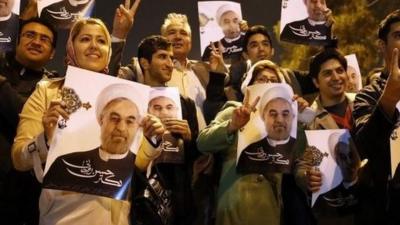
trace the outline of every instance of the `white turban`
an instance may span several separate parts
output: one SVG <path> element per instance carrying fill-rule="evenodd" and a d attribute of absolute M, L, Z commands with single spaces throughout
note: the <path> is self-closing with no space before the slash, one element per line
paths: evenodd
<path fill-rule="evenodd" d="M 221 6 L 217 9 L 216 16 L 216 20 L 219 25 L 221 17 L 225 12 L 232 11 L 238 15 L 239 20 L 242 20 L 240 13 L 241 12 L 238 12 L 239 9 L 233 5 L 231 4 L 225 4 Z"/>
<path fill-rule="evenodd" d="M 265 106 L 272 100 L 278 98 L 284 99 L 285 100 L 289 103 L 292 108 L 292 112 L 294 116 L 295 115 L 297 111 L 296 104 L 292 104 L 294 103 L 293 98 L 293 91 L 291 87 L 287 84 L 283 83 L 278 83 L 280 84 L 271 84 L 271 87 L 266 90 L 260 100 L 259 108 L 260 116 L 262 117 Z"/>
<path fill-rule="evenodd" d="M 101 91 L 97 98 L 95 112 L 96 110 L 96 117 L 99 122 L 100 122 L 100 117 L 103 110 L 106 105 L 111 101 L 115 99 L 121 98 L 125 98 L 135 104 L 139 112 L 139 121 L 145 113 L 146 109 L 142 103 L 141 105 L 140 99 L 144 99 L 145 95 L 142 94 L 129 84 L 117 83 L 118 84 L 113 84 L 106 87 Z"/>

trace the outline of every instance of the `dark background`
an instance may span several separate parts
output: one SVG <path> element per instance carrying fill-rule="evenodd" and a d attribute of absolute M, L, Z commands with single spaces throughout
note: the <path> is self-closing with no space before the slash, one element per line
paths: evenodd
<path fill-rule="evenodd" d="M 199 21 L 198 23 L 197 1 L 193 0 L 142 0 L 136 15 L 133 27 L 128 37 L 122 63 L 127 64 L 130 58 L 137 55 L 137 46 L 141 39 L 152 34 L 160 34 L 160 28 L 167 14 L 173 12 L 187 14 L 192 31 L 192 50 L 189 56 L 190 59 L 200 59 Z M 277 23 L 280 18 L 280 14 L 281 0 L 244 0 L 242 1 L 233 1 L 241 4 L 243 19 L 247 20 L 249 25 L 261 24 L 266 26 L 270 31 L 272 37 L 272 26 Z M 97 0 L 92 17 L 100 18 L 105 22 L 111 33 L 114 14 L 116 8 L 125 0 Z M 56 51 L 56 55 L 54 59 L 46 68 L 57 71 L 63 76 L 65 69 L 64 62 L 66 41 L 68 32 L 64 30 L 60 30 Z M 276 55 L 279 54 L 279 49 L 274 39 Z M 25 5 L 27 0 L 21 0 L 21 8 Z"/>

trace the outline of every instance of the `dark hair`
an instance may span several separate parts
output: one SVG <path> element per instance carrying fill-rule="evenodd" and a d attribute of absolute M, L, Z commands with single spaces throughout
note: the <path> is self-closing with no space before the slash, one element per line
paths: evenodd
<path fill-rule="evenodd" d="M 145 38 L 139 43 L 138 50 L 138 59 L 144 58 L 151 62 L 152 58 L 152 55 L 159 50 L 167 50 L 171 48 L 171 44 L 166 38 L 159 35 L 153 35 Z M 143 71 L 142 65 L 139 63 L 142 70 Z"/>
<path fill-rule="evenodd" d="M 46 20 L 42 19 L 38 17 L 36 17 L 26 20 L 21 20 L 18 33 L 18 44 L 20 41 L 21 33 L 24 26 L 31 23 L 37 23 L 42 25 L 46 27 L 52 32 L 53 36 L 52 47 L 55 48 L 56 48 L 57 42 L 58 33 L 54 26 Z"/>
<path fill-rule="evenodd" d="M 261 25 L 253 25 L 255 26 L 250 27 L 245 34 L 243 40 L 243 44 L 244 52 L 247 52 L 247 47 L 249 40 L 253 35 L 257 34 L 261 34 L 267 37 L 272 48 L 272 41 L 271 37 L 268 32 L 265 26 Z"/>
<path fill-rule="evenodd" d="M 347 62 L 345 58 L 342 53 L 341 53 L 335 48 L 331 48 L 329 47 L 318 53 L 314 56 L 311 59 L 309 66 L 309 74 L 312 78 L 316 78 L 317 80 L 321 67 L 321 65 L 327 61 L 331 59 L 335 59 L 338 60 L 342 67 L 346 70 L 347 70 Z"/>
<path fill-rule="evenodd" d="M 387 15 L 385 19 L 383 19 L 379 25 L 378 34 L 378 38 L 382 40 L 386 43 L 387 41 L 387 35 L 389 34 L 390 28 L 390 27 L 393 23 L 400 22 L 400 9 L 398 9 Z"/>

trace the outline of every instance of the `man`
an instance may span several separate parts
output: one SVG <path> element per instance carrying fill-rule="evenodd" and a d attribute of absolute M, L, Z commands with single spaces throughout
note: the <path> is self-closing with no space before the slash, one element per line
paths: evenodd
<path fill-rule="evenodd" d="M 173 163 L 166 161 L 162 163 L 160 162 L 153 167 L 158 168 L 152 171 L 158 171 L 166 182 L 166 187 L 172 191 L 172 207 L 175 214 L 171 219 L 173 224 L 191 224 L 194 219 L 194 209 L 192 193 L 190 186 L 194 161 L 199 155 L 195 142 L 198 131 L 197 120 L 195 104 L 192 100 L 181 95 L 182 120 L 171 118 L 163 121 L 166 129 L 172 134 L 184 142 L 183 149 L 179 149 L 184 153 L 183 161 Z M 144 84 L 154 87 L 165 87 L 167 83 L 171 78 L 174 67 L 172 58 L 173 54 L 172 44 L 164 37 L 155 35 L 147 37 L 140 42 L 138 49 L 138 58 L 144 77 Z"/>
<path fill-rule="evenodd" d="M 224 61 L 228 64 L 233 64 L 241 59 L 243 49 L 242 45 L 244 34 L 241 33 L 241 29 L 240 24 L 242 20 L 237 9 L 231 4 L 225 4 L 220 6 L 217 10 L 215 18 L 218 24 L 221 28 L 223 33 L 224 33 L 224 37 L 219 41 L 222 45 L 223 49 L 223 55 Z M 209 61 L 209 59 L 212 49 L 211 45 L 208 45 L 205 49 L 202 55 L 202 61 Z M 217 42 L 213 44 L 219 44 Z"/>
<path fill-rule="evenodd" d="M 19 26 L 19 16 L 12 12 L 15 0 L 1 0 L 0 3 L 0 50 L 5 51 L 9 51 L 13 49 L 14 49 L 18 32 L 19 31 L 15 28 Z"/>
<path fill-rule="evenodd" d="M 173 61 L 174 66 L 172 72 L 171 78 L 166 82 L 167 86 L 178 88 L 181 95 L 191 98 L 196 103 L 196 111 L 200 130 L 206 125 L 203 114 L 203 104 L 206 98 L 205 89 L 209 80 L 209 67 L 205 63 L 187 59 L 192 47 L 191 30 L 186 14 L 169 13 L 165 19 L 161 27 L 161 35 L 166 38 L 172 43 Z M 120 67 L 118 71 L 118 76 L 122 78 L 131 80 L 143 83 L 144 80 L 142 71 L 137 58 L 133 58 L 132 63 L 124 67 Z"/>
<path fill-rule="evenodd" d="M 152 98 L 150 98 L 149 107 L 148 111 L 149 113 L 158 117 L 162 119 L 167 118 L 177 118 L 178 116 L 178 109 L 179 109 L 177 105 L 173 99 L 165 96 L 168 93 L 164 93 L 164 95 L 159 95 L 153 92 L 151 94 Z"/>
<path fill-rule="evenodd" d="M 268 135 L 265 139 L 244 150 L 236 165 L 238 134 L 250 119 L 250 114 L 255 111 L 259 97 L 250 103 L 248 91 L 242 105 L 232 101 L 227 103 L 224 108 L 208 126 L 200 132 L 197 144 L 200 151 L 210 153 L 217 153 L 221 155 L 222 164 L 222 173 L 219 181 L 216 224 L 245 224 L 249 225 L 256 224 L 281 224 L 282 212 L 281 212 L 283 200 L 289 214 L 293 213 L 288 208 L 306 209 L 303 204 L 302 208 L 290 196 L 285 195 L 282 199 L 281 194 L 295 194 L 296 185 L 282 184 L 283 170 L 278 169 L 280 164 L 276 163 L 277 167 L 262 162 L 270 160 L 262 157 L 273 153 L 277 150 L 290 149 L 291 154 L 296 155 L 305 149 L 304 136 L 297 134 L 297 139 L 304 140 L 299 142 L 293 142 L 290 136 L 294 113 L 292 106 L 293 93 L 287 84 L 280 84 L 275 88 L 268 89 L 261 99 L 258 110 L 264 119 Z M 261 152 L 254 154 L 253 150 Z M 254 155 L 257 160 L 252 161 Z M 282 162 L 286 163 L 287 158 Z M 271 160 L 271 162 L 279 162 Z"/>
<path fill-rule="evenodd" d="M 318 96 L 314 101 L 311 107 L 316 113 L 314 120 L 307 124 L 307 128 L 311 130 L 338 129 L 346 129 L 350 131 L 353 127 L 354 122 L 352 118 L 353 104 L 355 95 L 346 93 L 348 83 L 347 70 L 347 62 L 344 56 L 336 48 L 327 48 L 314 56 L 311 61 L 309 67 L 309 74 L 312 78 L 315 85 L 319 90 Z M 343 165 L 342 160 L 350 161 L 351 168 L 344 166 L 340 167 L 343 175 L 343 181 L 341 185 L 320 197 L 315 204 L 313 211 L 318 224 L 355 224 L 355 209 L 358 199 L 357 187 L 358 175 L 360 167 L 360 159 L 357 150 L 352 142 L 350 135 L 347 132 L 346 135 L 337 146 L 346 148 L 341 148 L 342 153 L 351 152 L 352 154 L 341 154 L 337 151 L 334 151 L 335 147 L 331 147 L 334 156 L 339 165 Z M 312 157 L 305 156 L 304 160 L 309 165 L 298 170 L 306 170 L 305 177 L 303 173 L 299 173 L 297 179 L 304 183 L 308 183 L 306 191 L 316 192 L 321 187 L 323 178 L 323 171 L 313 169 L 310 161 Z M 338 143 L 339 137 L 331 134 L 332 137 L 336 137 L 334 144 Z M 353 152 L 355 156 L 350 159 L 348 156 L 352 156 Z M 342 143 L 348 143 L 344 147 Z M 312 154 L 310 151 L 305 154 Z"/>
<path fill-rule="evenodd" d="M 361 79 L 361 75 L 357 73 L 356 69 L 352 66 L 348 65 L 347 71 L 348 79 L 348 85 L 346 89 L 347 92 L 357 93 L 362 87 L 360 87 L 360 83 L 359 82 Z"/>
<path fill-rule="evenodd" d="M 69 29 L 76 20 L 81 17 L 89 17 L 94 6 L 95 1 L 91 0 L 62 0 L 62 1 L 54 3 L 43 8 L 40 14 L 40 18 L 44 19 L 53 24 L 58 28 L 63 29 Z"/>
<path fill-rule="evenodd" d="M 370 209 L 367 213 L 372 213 L 369 219 L 371 224 L 400 224 L 400 216 L 398 212 L 400 192 L 398 188 L 398 172 L 391 174 L 390 169 L 390 142 L 396 139 L 391 139 L 391 135 L 397 127 L 399 114 L 395 107 L 400 98 L 400 88 L 399 84 L 400 70 L 399 66 L 400 32 L 400 10 L 396 10 L 388 15 L 380 24 L 378 29 L 379 47 L 383 55 L 385 62 L 385 67 L 378 78 L 369 85 L 363 88 L 355 97 L 353 116 L 355 120 L 355 126 L 354 133 L 357 135 L 355 141 L 359 149 L 362 149 L 369 161 L 371 168 L 371 175 L 373 186 L 369 196 L 366 208 Z M 389 176 L 394 179 L 388 180 Z"/>
<path fill-rule="evenodd" d="M 289 41 L 297 43 L 306 44 L 323 45 L 328 43 L 331 39 L 332 15 L 331 9 L 327 9 L 326 0 L 303 0 L 307 10 L 308 18 L 298 21 L 296 21 L 286 24 L 281 34 L 281 40 Z"/>
<path fill-rule="evenodd" d="M 0 205 L 4 209 L 0 214 L 9 221 L 14 224 L 33 223 L 37 223 L 38 215 L 37 203 L 40 191 L 40 185 L 30 172 L 18 172 L 12 168 L 11 157 L 11 146 L 16 133 L 17 124 L 19 119 L 18 115 L 23 105 L 35 88 L 38 81 L 44 78 L 55 78 L 57 75 L 47 71 L 44 67 L 52 58 L 54 54 L 57 38 L 57 33 L 53 27 L 48 23 L 36 18 L 25 21 L 20 25 L 18 33 L 17 46 L 14 52 L 10 52 L 5 54 L 0 54 L 0 75 L 4 76 L 6 85 L 13 89 L 8 94 L 14 93 L 14 97 L 20 101 L 13 101 L 19 110 L 15 111 L 8 105 L 0 105 L 0 130 L 1 166 L 0 190 L 1 188 Z"/>

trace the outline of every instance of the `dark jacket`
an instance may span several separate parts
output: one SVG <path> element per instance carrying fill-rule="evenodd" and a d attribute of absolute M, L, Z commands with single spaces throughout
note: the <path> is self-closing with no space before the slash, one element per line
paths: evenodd
<path fill-rule="evenodd" d="M 400 224 L 400 217 L 398 210 L 400 207 L 400 201 L 399 196 L 400 192 L 399 183 L 394 182 L 399 174 L 395 173 L 395 178 L 391 181 L 387 180 L 390 174 L 390 140 L 391 136 L 399 117 L 398 112 L 391 118 L 384 112 L 379 103 L 380 99 L 387 81 L 387 74 L 382 73 L 380 77 L 370 85 L 361 90 L 356 96 L 354 103 L 353 117 L 355 121 L 355 127 L 354 131 L 357 148 L 361 150 L 362 156 L 368 158 L 368 163 L 371 168 L 370 173 L 371 177 L 371 186 L 370 194 L 365 198 L 360 200 L 365 201 L 365 209 L 369 209 L 368 213 L 373 212 L 372 214 L 366 214 L 368 219 L 364 224 Z"/>

